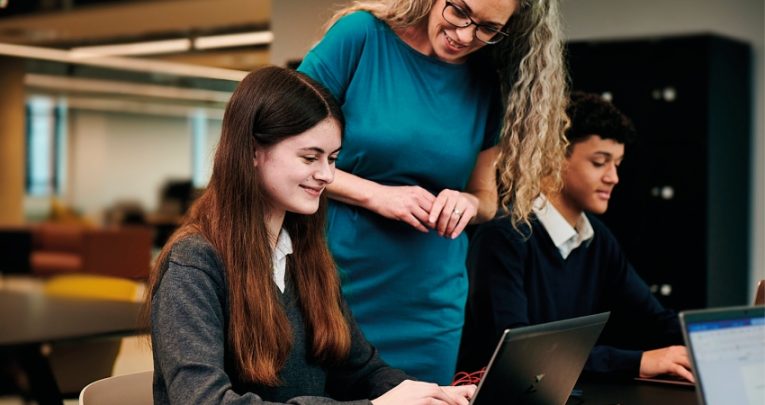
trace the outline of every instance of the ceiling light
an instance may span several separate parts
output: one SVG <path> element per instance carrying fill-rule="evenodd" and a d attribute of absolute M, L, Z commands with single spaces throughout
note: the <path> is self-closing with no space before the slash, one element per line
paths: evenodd
<path fill-rule="evenodd" d="M 25 84 L 33 88 L 46 90 L 90 93 L 127 95 L 154 98 L 214 103 L 225 103 L 230 99 L 231 92 L 165 86 L 159 85 L 118 82 L 120 81 L 103 80 L 46 75 L 27 73 L 24 80 Z"/>
<path fill-rule="evenodd" d="M 191 49 L 191 41 L 188 39 L 173 39 L 169 40 L 152 41 L 131 43 L 107 45 L 79 47 L 72 48 L 70 51 L 73 57 L 81 57 L 85 58 L 90 57 L 113 56 L 142 55 L 185 52 Z"/>
<path fill-rule="evenodd" d="M 143 101 L 118 100 L 88 97 L 74 97 L 70 96 L 66 98 L 67 106 L 71 109 L 125 113 L 129 113 L 150 115 L 188 117 L 201 111 L 209 118 L 222 120 L 224 113 L 223 108 L 214 108 L 193 106 L 178 104 L 154 103 Z"/>
<path fill-rule="evenodd" d="M 86 65 L 121 70 L 166 74 L 227 80 L 234 81 L 241 81 L 249 72 L 237 70 L 169 62 L 131 58 L 117 57 L 79 58 L 75 57 L 68 51 L 46 48 L 0 43 L 0 55 L 5 55 L 24 58 L 47 60 L 59 62 Z"/>
<path fill-rule="evenodd" d="M 263 45 L 270 44 L 273 40 L 274 37 L 272 31 L 257 31 L 255 32 L 250 32 L 231 34 L 198 37 L 194 42 L 194 48 L 202 50 L 207 49 L 253 45 Z"/>

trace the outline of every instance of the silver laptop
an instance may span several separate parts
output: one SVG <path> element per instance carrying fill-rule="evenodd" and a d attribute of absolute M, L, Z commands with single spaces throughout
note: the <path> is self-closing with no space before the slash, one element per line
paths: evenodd
<path fill-rule="evenodd" d="M 608 318 L 609 312 L 599 314 L 518 328 L 505 330 L 496 348 L 484 375 L 470 404 L 475 405 L 524 404 L 535 405 L 565 404 L 583 368 L 586 361 Z"/>
<path fill-rule="evenodd" d="M 742 306 L 680 312 L 680 318 L 683 328 L 684 338 L 690 354 L 692 366 L 694 370 L 700 403 L 704 405 L 726 405 L 730 404 L 749 405 L 765 405 L 765 306 Z"/>

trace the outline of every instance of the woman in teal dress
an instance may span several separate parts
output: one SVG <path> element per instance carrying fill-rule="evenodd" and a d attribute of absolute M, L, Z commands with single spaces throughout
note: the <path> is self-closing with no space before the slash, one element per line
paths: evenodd
<path fill-rule="evenodd" d="M 324 37 L 307 55 L 298 69 L 325 85 L 340 102 L 347 121 L 345 142 L 337 164 L 336 180 L 328 189 L 331 201 L 328 217 L 328 243 L 341 274 L 343 292 L 359 325 L 387 362 L 420 379 L 447 384 L 452 380 L 462 328 L 467 287 L 465 264 L 468 240 L 463 231 L 468 224 L 486 221 L 494 216 L 497 206 L 496 171 L 501 175 L 504 205 L 513 200 L 513 220 L 524 221 L 541 186 L 538 179 L 557 171 L 563 149 L 562 130 L 565 126 L 565 87 L 556 2 L 544 0 L 396 0 L 359 2 L 337 13 Z"/>

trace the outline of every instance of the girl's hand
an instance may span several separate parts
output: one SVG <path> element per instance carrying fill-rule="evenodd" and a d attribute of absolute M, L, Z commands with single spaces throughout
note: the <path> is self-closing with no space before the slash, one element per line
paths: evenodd
<path fill-rule="evenodd" d="M 397 386 L 371 402 L 376 405 L 467 405 L 469 401 L 476 389 L 476 385 L 452 386 L 439 386 L 435 384 L 409 380 L 405 380 Z"/>

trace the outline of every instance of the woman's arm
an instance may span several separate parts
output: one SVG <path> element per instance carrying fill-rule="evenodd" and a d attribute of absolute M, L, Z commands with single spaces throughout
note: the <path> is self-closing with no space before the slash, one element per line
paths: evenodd
<path fill-rule="evenodd" d="M 336 170 L 335 179 L 327 188 L 329 197 L 345 203 L 362 207 L 387 218 L 404 222 L 408 224 L 422 232 L 428 232 L 428 216 L 435 197 L 429 192 L 420 186 L 387 186 L 360 177 L 341 170 Z"/>
<path fill-rule="evenodd" d="M 387 186 L 360 177 L 341 170 L 336 170 L 334 182 L 327 187 L 329 197 L 345 203 L 362 207 L 387 218 L 405 222 L 422 232 L 428 232 L 428 228 L 436 228 L 440 235 L 456 238 L 469 223 L 482 223 L 494 217 L 497 207 L 497 193 L 494 170 L 494 164 L 498 151 L 496 146 L 483 151 L 478 155 L 477 162 L 464 192 L 448 189 L 442 190 L 436 198 L 430 192 L 419 186 Z"/>
<path fill-rule="evenodd" d="M 493 218 L 497 209 L 497 191 L 495 177 L 495 163 L 498 153 L 498 147 L 491 147 L 479 153 L 476 163 L 466 188 L 464 192 L 446 189 L 441 191 L 437 197 L 429 214 L 429 223 L 438 230 L 439 235 L 455 238 L 461 233 L 468 224 L 485 222 Z"/>
<path fill-rule="evenodd" d="M 472 194 L 479 200 L 479 204 L 477 214 L 470 222 L 472 224 L 482 223 L 493 219 L 496 213 L 498 205 L 498 195 L 496 181 L 496 171 L 495 164 L 498 154 L 498 148 L 495 146 L 481 152 L 478 156 L 477 162 L 466 189 L 466 192 Z"/>

